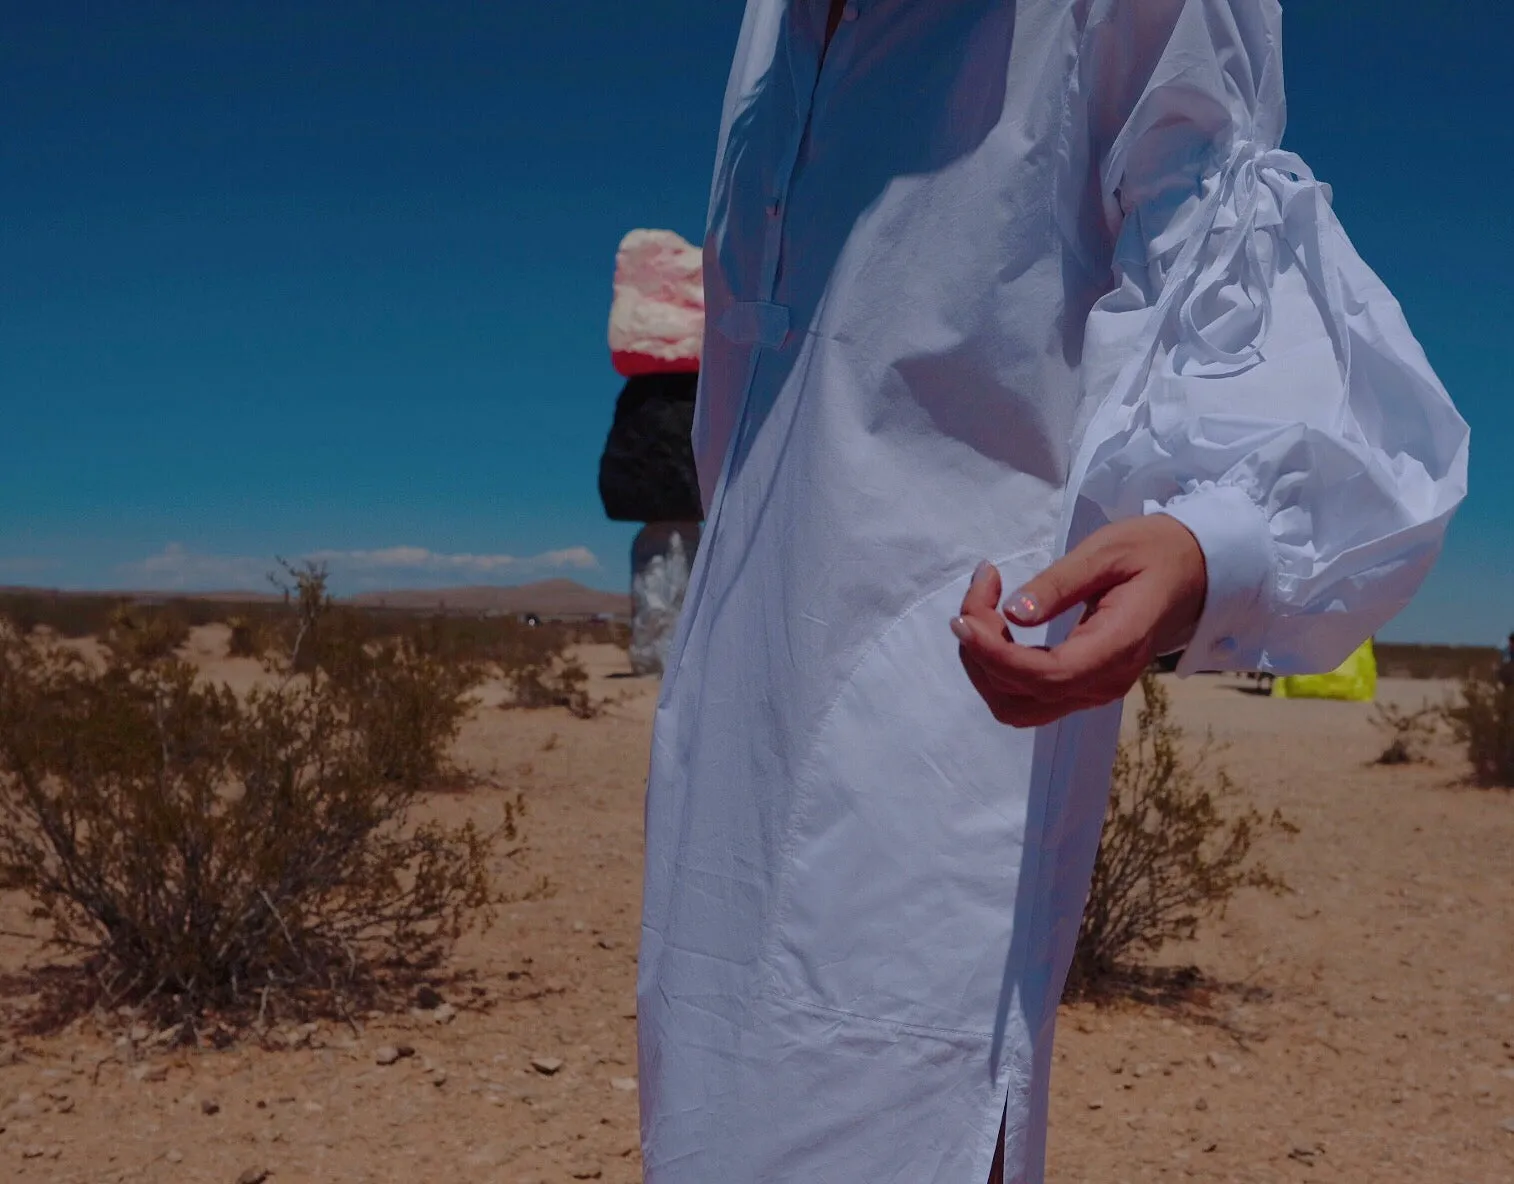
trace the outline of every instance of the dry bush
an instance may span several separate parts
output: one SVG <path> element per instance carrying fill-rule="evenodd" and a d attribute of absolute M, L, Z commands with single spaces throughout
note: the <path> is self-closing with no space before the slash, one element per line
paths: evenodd
<path fill-rule="evenodd" d="M 507 706 L 528 709 L 555 707 L 565 708 L 578 718 L 589 719 L 599 714 L 601 706 L 593 702 L 587 691 L 588 674 L 576 659 L 559 654 L 536 660 L 523 661 L 502 670 L 514 698 Z"/>
<path fill-rule="evenodd" d="M 1443 709 L 1456 740 L 1464 746 L 1472 769 L 1472 778 L 1476 784 L 1487 787 L 1514 787 L 1514 685 L 1495 674 L 1477 673 L 1467 677 L 1460 686 L 1459 698 Z"/>
<path fill-rule="evenodd" d="M 490 664 L 511 690 L 512 699 L 506 706 L 523 709 L 564 708 L 580 718 L 593 718 L 601 710 L 588 693 L 588 674 L 580 662 L 568 652 L 575 635 L 568 629 L 551 625 L 531 626 L 517 625 L 514 629 L 500 636 L 489 651 Z"/>
<path fill-rule="evenodd" d="M 266 627 L 261 620 L 241 615 L 230 615 L 226 622 L 229 629 L 227 656 L 233 658 L 261 658 L 268 648 L 269 642 Z"/>
<path fill-rule="evenodd" d="M 1388 743 L 1373 763 L 1383 765 L 1399 765 L 1428 761 L 1427 749 L 1437 734 L 1439 723 L 1444 714 L 1442 708 L 1426 707 L 1410 712 L 1390 704 L 1378 703 L 1373 724 L 1387 736 Z"/>
<path fill-rule="evenodd" d="M 15 590 L 0 594 L 0 616 L 10 620 L 20 633 L 27 634 L 42 626 L 61 637 L 73 639 L 103 634 L 109 626 L 111 616 L 124 602 L 120 596 L 85 595 L 44 590 Z"/>
<path fill-rule="evenodd" d="M 117 662 L 151 663 L 171 657 L 189 638 L 190 626 L 184 617 L 171 609 L 121 605 L 112 611 L 101 641 Z"/>
<path fill-rule="evenodd" d="M 1234 893 L 1247 886 L 1282 891 L 1282 882 L 1251 856 L 1256 841 L 1267 829 L 1296 830 L 1277 813 L 1268 819 L 1252 808 L 1221 809 L 1239 794 L 1223 770 L 1209 771 L 1207 746 L 1191 758 L 1183 752 L 1183 731 L 1171 720 L 1169 694 L 1149 671 L 1142 679 L 1144 698 L 1134 742 L 1122 742 L 1113 769 L 1110 797 L 1068 985 L 1069 993 L 1088 993 L 1110 985 L 1137 955 L 1155 955 L 1168 941 L 1192 938 L 1200 918 L 1222 910 Z"/>
<path fill-rule="evenodd" d="M 1490 647 L 1410 644 L 1373 641 L 1374 654 L 1380 676 L 1422 679 L 1461 679 L 1494 665 L 1498 659 L 1498 649 Z"/>
<path fill-rule="evenodd" d="M 298 1010 L 337 1008 L 436 963 L 457 936 L 492 904 L 487 862 L 492 838 L 470 824 L 455 828 L 408 820 L 416 795 L 439 770 L 463 712 L 467 678 L 399 645 L 343 650 L 331 640 L 323 576 L 300 572 L 299 623 L 291 649 L 268 660 L 276 678 L 244 695 L 199 681 L 189 663 L 129 645 L 111 649 L 102 669 L 55 643 L 0 626 L 0 868 L 32 898 L 58 945 L 78 953 L 95 978 L 95 1002 L 141 1004 L 164 1021 L 195 1020 L 208 1012 L 246 1017 L 252 1004 Z M 326 648 L 313 666 L 300 662 L 304 642 L 326 638 Z M 518 799 L 506 807 L 502 836 L 515 837 Z"/>

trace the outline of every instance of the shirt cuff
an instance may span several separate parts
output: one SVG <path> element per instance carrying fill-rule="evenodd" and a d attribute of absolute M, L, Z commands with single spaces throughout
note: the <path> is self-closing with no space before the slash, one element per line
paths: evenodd
<path fill-rule="evenodd" d="M 1183 524 L 1196 537 L 1205 560 L 1207 576 L 1206 600 L 1194 635 L 1177 666 L 1177 673 L 1184 677 L 1202 671 L 1246 671 L 1260 668 L 1275 563 L 1270 526 L 1264 513 L 1240 488 L 1208 485 L 1163 503 L 1147 502 L 1145 513 L 1165 513 Z"/>

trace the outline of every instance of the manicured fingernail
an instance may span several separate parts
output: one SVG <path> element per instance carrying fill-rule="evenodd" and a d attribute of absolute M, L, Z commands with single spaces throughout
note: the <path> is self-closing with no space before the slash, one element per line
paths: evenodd
<path fill-rule="evenodd" d="M 1019 624 L 1033 624 L 1039 621 L 1041 613 L 1039 602 L 1034 595 L 1022 589 L 1012 594 L 1004 606 L 1003 611 Z"/>
<path fill-rule="evenodd" d="M 988 575 L 992 569 L 991 563 L 987 560 L 982 560 L 975 568 L 971 583 L 976 584 Z"/>
<path fill-rule="evenodd" d="M 963 643 L 969 642 L 973 636 L 972 629 L 964 617 L 959 616 L 952 619 L 950 623 L 951 632 Z"/>

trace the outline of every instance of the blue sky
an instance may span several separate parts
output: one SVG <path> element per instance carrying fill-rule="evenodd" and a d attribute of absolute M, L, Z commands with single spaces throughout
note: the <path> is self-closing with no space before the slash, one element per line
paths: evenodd
<path fill-rule="evenodd" d="M 564 573 L 602 587 L 624 587 L 633 527 L 604 521 L 594 483 L 617 388 L 604 339 L 614 248 L 627 228 L 658 225 L 700 238 L 720 96 L 741 5 L 696 0 L 310 3 L 136 0 L 133 4 L 0 3 L 0 582 L 76 587 L 255 587 L 275 556 L 324 555 L 344 587 L 519 581 Z M 1514 20 L 1498 0 L 1413 5 L 1397 0 L 1285 1 L 1291 119 L 1288 140 L 1336 190 L 1336 207 L 1358 247 L 1392 288 L 1474 430 L 1473 491 L 1432 582 L 1386 635 L 1413 640 L 1496 641 L 1514 622 L 1514 406 L 1504 351 L 1514 334 L 1514 147 L 1505 113 L 1514 107 L 1507 57 Z"/>

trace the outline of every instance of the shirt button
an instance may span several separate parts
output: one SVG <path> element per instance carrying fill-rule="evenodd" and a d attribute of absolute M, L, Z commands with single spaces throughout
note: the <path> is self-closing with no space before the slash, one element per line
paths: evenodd
<path fill-rule="evenodd" d="M 780 210 L 780 204 L 776 199 L 767 203 L 765 208 L 766 212 L 769 217 L 776 217 Z"/>
<path fill-rule="evenodd" d="M 848 22 L 855 21 L 858 16 L 858 10 L 855 4 L 849 3 L 844 6 L 842 13 L 842 19 Z"/>

